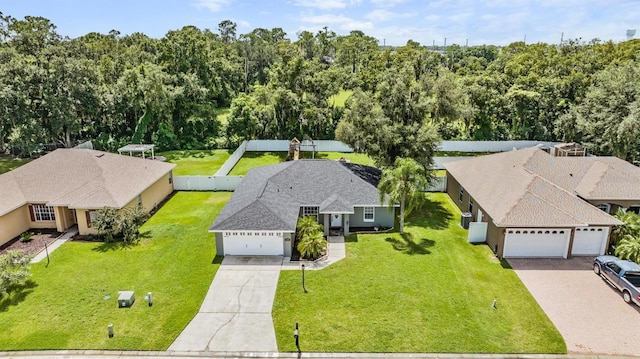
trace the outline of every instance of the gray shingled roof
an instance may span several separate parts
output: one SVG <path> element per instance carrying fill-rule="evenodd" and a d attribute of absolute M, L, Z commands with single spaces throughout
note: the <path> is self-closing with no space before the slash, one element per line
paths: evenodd
<path fill-rule="evenodd" d="M 59 149 L 0 176 L 0 216 L 28 203 L 44 203 L 54 206 L 66 206 L 70 208 L 92 209 L 105 207 L 122 208 L 150 186 L 171 171 L 176 166 L 174 164 L 86 149 Z"/>
<path fill-rule="evenodd" d="M 321 213 L 353 213 L 353 206 L 380 206 L 379 192 L 376 187 L 375 176 L 381 170 L 366 166 L 353 166 L 338 161 L 324 160 L 299 160 L 255 168 L 248 172 L 210 228 L 212 232 L 231 230 L 264 230 L 295 231 L 300 206 L 318 206 Z M 355 174 L 353 168 L 357 169 Z"/>
<path fill-rule="evenodd" d="M 579 197 L 591 198 L 583 194 L 603 192 L 607 195 L 611 193 L 623 195 L 618 189 L 623 187 L 617 182 L 626 182 L 628 186 L 627 196 L 635 196 L 636 189 L 632 183 L 638 183 L 635 176 L 640 175 L 640 169 L 621 160 L 608 157 L 554 157 L 538 148 L 530 148 L 479 157 L 445 164 L 447 170 L 464 188 L 495 222 L 499 227 L 514 226 L 571 226 L 594 225 L 614 225 L 621 224 L 618 220 L 593 206 Z M 607 182 L 602 181 L 603 173 L 611 171 L 603 168 L 602 164 L 625 168 L 627 175 L 618 177 L 614 171 Z M 604 186 L 602 190 L 597 189 Z"/>

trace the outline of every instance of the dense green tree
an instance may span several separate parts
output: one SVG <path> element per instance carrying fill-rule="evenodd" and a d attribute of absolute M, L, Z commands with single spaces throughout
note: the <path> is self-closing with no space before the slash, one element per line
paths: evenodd
<path fill-rule="evenodd" d="M 584 101 L 572 105 L 568 113 L 561 116 L 556 123 L 556 133 L 565 140 L 582 142 L 595 154 L 612 154 L 629 161 L 640 161 L 640 112 L 638 108 L 640 104 L 640 84 L 637 80 L 640 76 L 640 63 L 635 61 L 629 61 L 619 65 L 613 65 L 598 73 L 595 82 L 587 91 Z"/>
<path fill-rule="evenodd" d="M 420 206 L 424 199 L 424 192 L 428 186 L 429 182 L 429 178 L 433 178 L 429 171 L 425 170 L 423 166 L 414 160 L 409 158 L 397 158 L 394 163 L 394 167 L 385 169 L 382 174 L 378 187 L 380 194 L 380 201 L 382 205 L 386 200 L 389 208 L 393 208 L 396 204 L 400 204 L 400 213 L 399 217 L 400 223 L 399 232 L 404 235 L 404 228 L 405 218 L 416 208 Z"/>
<path fill-rule="evenodd" d="M 30 267 L 30 261 L 33 256 L 27 255 L 20 251 L 8 251 L 8 252 L 0 256 L 0 297 L 8 294 L 12 291 L 24 285 L 31 276 Z"/>

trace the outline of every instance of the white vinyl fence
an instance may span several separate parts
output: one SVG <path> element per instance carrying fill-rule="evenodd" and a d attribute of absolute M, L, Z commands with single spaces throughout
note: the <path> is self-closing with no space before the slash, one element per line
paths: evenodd
<path fill-rule="evenodd" d="M 429 186 L 426 191 L 429 192 L 446 192 L 447 177 L 445 176 L 439 176 L 435 178 L 435 179 Z"/>
<path fill-rule="evenodd" d="M 245 152 L 247 147 L 247 141 L 243 141 L 239 146 L 234 152 L 225 162 L 213 176 L 227 176 L 240 159 L 241 159 Z"/>
<path fill-rule="evenodd" d="M 234 191 L 239 184 L 243 177 L 244 176 L 174 176 L 174 190 L 193 191 Z"/>
<path fill-rule="evenodd" d="M 551 147 L 562 142 L 550 142 L 530 140 L 515 140 L 513 141 L 442 141 L 438 148 L 439 151 L 448 152 L 504 152 L 522 148 L 532 147 L 540 145 L 546 147 Z"/>
<path fill-rule="evenodd" d="M 353 152 L 353 149 L 347 145 L 339 141 L 331 140 L 317 140 L 311 141 L 306 140 L 301 141 L 300 150 L 303 151 L 330 152 Z M 251 140 L 247 142 L 246 151 L 267 152 L 285 152 L 289 150 L 290 140 Z"/>

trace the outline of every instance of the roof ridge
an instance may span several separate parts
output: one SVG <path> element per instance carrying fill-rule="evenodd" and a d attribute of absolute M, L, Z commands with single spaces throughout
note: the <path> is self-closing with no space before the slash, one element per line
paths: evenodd
<path fill-rule="evenodd" d="M 612 170 L 618 172 L 613 168 L 607 164 L 603 162 L 596 159 L 587 170 L 583 177 L 577 185 L 574 190 L 577 195 L 578 190 L 581 186 L 589 177 L 589 175 L 593 168 L 594 171 L 599 170 L 594 166 L 600 166 L 598 167 L 604 166 L 604 168 L 597 173 L 593 178 L 595 179 L 589 188 L 585 188 L 586 192 L 585 195 L 592 192 L 602 180 L 604 176 L 608 170 Z"/>
<path fill-rule="evenodd" d="M 500 221 L 504 220 L 508 213 L 509 213 L 523 200 L 524 196 L 527 192 L 530 192 L 530 188 L 535 180 L 536 174 L 526 171 L 528 173 L 532 176 L 524 190 L 520 195 L 518 198 L 508 209 L 502 217 Z"/>
<path fill-rule="evenodd" d="M 106 184 L 105 170 L 98 161 L 98 159 L 104 157 L 104 152 L 103 154 L 101 150 L 96 152 L 101 152 L 101 155 L 93 155 L 93 153 L 97 151 L 91 149 L 87 149 L 86 153 L 91 154 L 91 158 L 92 160 L 100 170 L 99 179 L 103 186 L 101 186 L 109 196 L 109 197 L 113 203 L 119 204 L 115 198 L 114 194 L 112 193 Z M 122 205 L 123 207 L 128 203 L 133 200 L 138 196 L 142 194 L 137 195 L 133 195 L 135 196 Z M 92 193 L 98 192 L 97 190 Z"/>

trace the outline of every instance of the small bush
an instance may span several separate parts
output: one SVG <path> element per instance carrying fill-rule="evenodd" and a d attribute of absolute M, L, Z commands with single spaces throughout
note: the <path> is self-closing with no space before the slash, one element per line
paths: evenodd
<path fill-rule="evenodd" d="M 20 235 L 20 241 L 26 243 L 31 242 L 33 239 L 34 235 L 32 232 L 28 231 L 23 233 Z"/>

